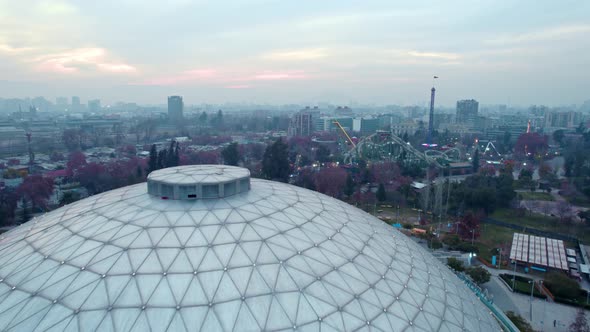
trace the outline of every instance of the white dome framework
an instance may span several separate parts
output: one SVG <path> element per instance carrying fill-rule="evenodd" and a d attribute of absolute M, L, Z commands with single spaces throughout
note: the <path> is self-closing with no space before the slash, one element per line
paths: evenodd
<path fill-rule="evenodd" d="M 167 199 L 147 193 L 146 183 L 126 187 L 90 197 L 48 213 L 0 236 L 0 331 L 252 331 L 290 330 L 313 331 L 499 331 L 500 327 L 485 306 L 450 270 L 404 235 L 374 217 L 343 202 L 309 190 L 270 181 L 251 179 L 247 190 L 216 199 Z M 175 184 L 173 172 L 187 174 L 188 168 L 179 167 L 153 172 L 149 178 Z M 225 174 L 244 174 L 242 169 L 224 166 Z M 194 172 L 221 166 L 192 167 Z"/>

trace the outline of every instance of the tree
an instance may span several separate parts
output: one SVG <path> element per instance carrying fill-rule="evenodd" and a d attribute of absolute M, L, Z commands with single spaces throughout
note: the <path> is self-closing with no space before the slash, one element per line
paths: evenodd
<path fill-rule="evenodd" d="M 237 142 L 233 142 L 223 149 L 221 153 L 225 165 L 238 166 L 238 164 L 241 158 Z"/>
<path fill-rule="evenodd" d="M 53 180 L 49 178 L 45 178 L 39 175 L 31 175 L 24 179 L 17 189 L 17 195 L 24 201 L 29 201 L 33 208 L 38 207 L 45 209 L 47 208 L 47 202 L 49 198 L 53 192 Z"/>
<path fill-rule="evenodd" d="M 158 154 L 157 149 L 155 144 L 154 143 L 151 147 L 150 152 L 148 164 L 148 173 L 152 172 L 158 169 Z"/>
<path fill-rule="evenodd" d="M 175 140 L 171 140 L 171 142 L 168 150 L 166 150 L 166 154 L 165 167 L 170 167 L 179 166 L 176 164 L 175 151 L 175 145 L 177 144 Z"/>
<path fill-rule="evenodd" d="M 376 197 L 379 202 L 384 202 L 387 198 L 387 196 L 384 185 L 381 182 L 378 187 L 378 189 L 376 193 Z"/>
<path fill-rule="evenodd" d="M 340 197 L 343 192 L 346 182 L 346 172 L 344 169 L 337 167 L 327 167 L 322 169 L 315 174 L 315 184 L 316 190 L 327 195 L 334 197 Z"/>
<path fill-rule="evenodd" d="M 590 332 L 590 326 L 589 326 L 585 316 L 585 311 L 583 308 L 579 308 L 577 312 L 575 320 L 570 325 L 568 331 L 573 332 Z"/>
<path fill-rule="evenodd" d="M 458 225 L 458 235 L 464 240 L 468 240 L 475 239 L 479 238 L 479 230 L 480 218 L 473 213 L 468 211 L 461 219 Z"/>
<path fill-rule="evenodd" d="M 315 158 L 318 162 L 323 163 L 330 161 L 330 150 L 323 145 L 319 145 L 318 149 L 316 151 Z"/>
<path fill-rule="evenodd" d="M 563 145 L 564 141 L 563 143 L 564 136 L 565 138 L 564 130 L 557 130 L 553 132 L 553 140 L 560 145 Z"/>
<path fill-rule="evenodd" d="M 59 202 L 59 205 L 62 206 L 72 203 L 80 199 L 80 195 L 76 192 L 72 191 L 65 191 L 62 196 Z"/>
<path fill-rule="evenodd" d="M 477 148 L 476 149 L 473 156 L 472 161 L 472 169 L 473 173 L 477 173 L 479 169 L 479 152 Z"/>
<path fill-rule="evenodd" d="M 502 137 L 502 144 L 506 152 L 510 151 L 511 149 L 511 134 L 509 131 L 505 131 Z"/>
<path fill-rule="evenodd" d="M 288 147 L 280 137 L 273 144 L 267 147 L 263 156 L 262 165 L 262 174 L 266 179 L 277 180 L 284 182 L 287 182 L 291 171 L 288 156 Z"/>
<path fill-rule="evenodd" d="M 460 272 L 465 270 L 465 268 L 462 261 L 459 260 L 453 257 L 449 257 L 448 259 L 447 257 L 447 265 L 451 268 L 455 270 Z"/>
<path fill-rule="evenodd" d="M 158 152 L 157 165 L 157 169 L 161 169 L 166 167 L 167 159 L 167 151 L 168 150 L 164 149 Z"/>
<path fill-rule="evenodd" d="M 477 267 L 468 269 L 467 269 L 466 273 L 469 275 L 476 284 L 481 285 L 490 281 L 491 274 L 484 268 L 480 266 Z"/>
<path fill-rule="evenodd" d="M 575 280 L 571 279 L 564 274 L 559 272 L 549 272 L 546 276 L 544 283 L 556 297 L 560 297 L 568 299 L 576 298 L 580 292 L 580 285 Z"/>
<path fill-rule="evenodd" d="M 4 189 L 0 189 L 0 225 L 4 226 L 13 224 L 15 219 L 15 212 L 17 205 L 18 198 L 14 191 L 7 188 L 2 188 Z"/>
<path fill-rule="evenodd" d="M 529 322 L 521 316 L 511 311 L 506 311 L 506 315 L 514 324 L 521 332 L 535 332 Z"/>
<path fill-rule="evenodd" d="M 64 129 L 62 136 L 62 140 L 68 151 L 74 151 L 80 148 L 81 134 L 79 130 L 75 129 L 66 129 L 65 131 Z"/>
<path fill-rule="evenodd" d="M 351 196 L 354 192 L 355 188 L 355 184 L 353 179 L 351 175 L 349 174 L 347 174 L 346 182 L 345 184 L 344 193 L 347 197 L 351 197 Z"/>

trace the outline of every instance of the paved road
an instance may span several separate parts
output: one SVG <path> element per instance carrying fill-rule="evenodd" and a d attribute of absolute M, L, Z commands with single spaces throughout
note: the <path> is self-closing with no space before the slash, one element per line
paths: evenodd
<path fill-rule="evenodd" d="M 575 319 L 577 308 L 557 303 L 549 302 L 545 300 L 533 297 L 533 301 L 532 305 L 533 309 L 532 325 L 535 330 L 555 332 L 560 331 L 567 331 L 570 323 Z M 504 311 L 512 311 L 517 313 L 527 320 L 530 320 L 530 296 L 518 293 L 511 292 L 498 276 L 501 273 L 512 273 L 512 271 L 502 270 L 488 269 L 492 275 L 491 281 L 482 286 L 493 298 L 495 304 Z M 539 278 L 527 274 L 526 277 L 537 279 Z M 556 325 L 552 326 L 555 320 Z"/>

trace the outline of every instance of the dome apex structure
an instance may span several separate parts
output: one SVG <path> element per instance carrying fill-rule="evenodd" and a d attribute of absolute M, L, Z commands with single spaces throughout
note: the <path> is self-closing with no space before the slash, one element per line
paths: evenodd
<path fill-rule="evenodd" d="M 282 183 L 250 178 L 247 170 L 235 167 L 204 165 L 171 168 L 153 172 L 145 183 L 130 186 L 89 197 L 36 218 L 0 236 L 0 331 L 182 331 L 358 331 L 499 331 L 500 327 L 485 306 L 449 269 L 403 234 L 370 215 L 343 202 L 316 192 Z M 227 196 L 226 183 L 242 183 L 246 178 L 249 184 Z M 196 197 L 183 197 L 182 186 L 194 186 Z M 201 187 L 215 184 L 219 190 L 216 197 Z M 175 187 L 169 196 L 162 196 L 163 185 Z"/>

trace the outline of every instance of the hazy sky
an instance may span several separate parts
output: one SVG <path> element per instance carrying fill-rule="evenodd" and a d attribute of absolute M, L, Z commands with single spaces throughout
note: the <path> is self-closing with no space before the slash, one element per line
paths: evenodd
<path fill-rule="evenodd" d="M 476 98 L 482 103 L 539 104 L 557 105 L 579 103 L 590 98 L 588 82 L 590 75 L 590 1 L 540 0 L 441 1 L 257 0 L 168 0 L 164 1 L 134 0 L 66 1 L 0 0 L 0 97 L 45 96 L 53 100 L 56 96 L 80 95 L 83 99 L 102 98 L 103 104 L 120 100 L 144 103 L 164 103 L 167 95 L 182 94 L 186 103 L 223 102 L 314 103 L 318 101 L 376 103 L 427 104 L 433 75 L 437 75 L 437 104 L 452 105 L 457 99 Z"/>

